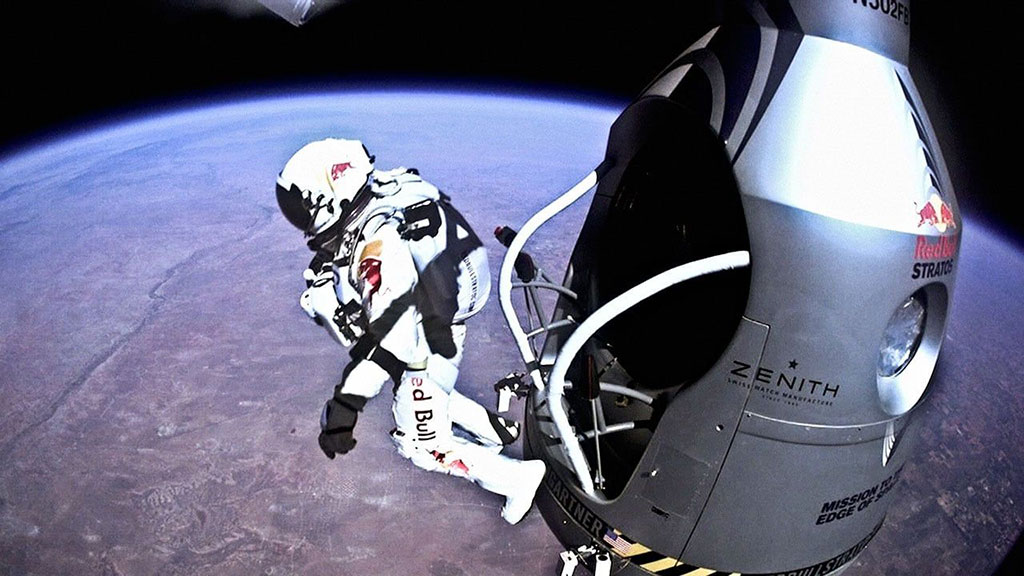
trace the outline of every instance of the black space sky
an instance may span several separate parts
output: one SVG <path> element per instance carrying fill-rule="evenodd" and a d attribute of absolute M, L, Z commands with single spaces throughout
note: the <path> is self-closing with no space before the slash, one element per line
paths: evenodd
<path fill-rule="evenodd" d="M 236 97 L 294 86 L 312 89 L 354 82 L 387 88 L 411 84 L 465 86 L 502 90 L 559 92 L 599 98 L 608 96 L 627 101 L 707 27 L 708 2 L 597 1 L 500 2 L 452 0 L 349 0 L 297 29 L 265 10 L 254 0 L 97 0 L 88 2 L 12 2 L 0 9 L 0 46 L 4 55 L 0 152 L 39 138 L 58 136 L 70 127 L 100 123 L 108 116 L 201 100 L 213 95 Z M 1014 212 L 1020 185 L 1016 176 L 1022 129 L 1021 75 L 1024 71 L 1024 4 L 1009 1 L 969 2 L 946 0 L 912 0 L 912 69 L 937 130 L 964 213 L 1002 227 L 1019 239 L 1024 237 L 1024 212 Z"/>

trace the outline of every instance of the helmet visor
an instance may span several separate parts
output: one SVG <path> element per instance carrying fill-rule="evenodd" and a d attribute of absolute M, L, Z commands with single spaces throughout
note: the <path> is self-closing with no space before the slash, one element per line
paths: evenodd
<path fill-rule="evenodd" d="M 285 188 L 281 183 L 277 183 L 276 188 L 276 194 L 278 203 L 282 213 L 291 224 L 302 231 L 307 232 L 311 224 L 312 216 L 300 190 L 294 183 L 289 188 Z"/>

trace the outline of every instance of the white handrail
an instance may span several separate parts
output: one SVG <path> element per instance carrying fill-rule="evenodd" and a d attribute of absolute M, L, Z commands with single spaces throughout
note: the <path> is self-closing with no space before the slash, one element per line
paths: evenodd
<path fill-rule="evenodd" d="M 654 398 L 637 390 L 620 385 L 612 384 L 603 382 L 599 382 L 599 388 L 601 392 L 608 392 L 625 396 L 635 399 L 648 405 L 650 405 L 654 402 Z M 571 382 L 564 385 L 566 389 L 572 388 Z"/>
<path fill-rule="evenodd" d="M 651 278 L 619 295 L 594 312 L 573 331 L 560 350 L 548 378 L 547 398 L 549 411 L 570 463 L 578 478 L 584 492 L 593 498 L 597 498 L 584 454 L 569 422 L 562 401 L 565 385 L 565 376 L 571 362 L 593 334 L 603 326 L 622 313 L 643 300 L 678 283 L 712 273 L 749 266 L 749 251 L 737 251 L 690 262 L 676 267 Z"/>
<path fill-rule="evenodd" d="M 545 386 L 537 363 L 537 359 L 531 349 L 525 332 L 520 324 L 511 300 L 512 284 L 511 280 L 515 262 L 529 237 L 543 224 L 577 200 L 597 184 L 598 174 L 596 170 L 591 172 L 583 179 L 569 190 L 531 217 L 523 226 L 509 245 L 502 263 L 499 278 L 499 301 L 509 327 L 522 357 L 530 370 L 532 381 L 538 390 L 544 390 Z"/>

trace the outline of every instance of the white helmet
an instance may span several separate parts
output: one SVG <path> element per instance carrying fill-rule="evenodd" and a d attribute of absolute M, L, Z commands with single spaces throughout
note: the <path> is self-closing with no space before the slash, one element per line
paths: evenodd
<path fill-rule="evenodd" d="M 340 220 L 359 191 L 365 187 L 373 170 L 373 158 L 359 140 L 326 139 L 309 143 L 297 151 L 286 164 L 277 179 L 276 194 L 281 211 L 289 222 L 311 237 L 323 232 Z"/>

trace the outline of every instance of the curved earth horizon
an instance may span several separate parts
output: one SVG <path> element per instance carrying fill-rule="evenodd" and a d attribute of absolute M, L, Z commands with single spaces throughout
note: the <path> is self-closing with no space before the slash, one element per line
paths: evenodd
<path fill-rule="evenodd" d="M 357 449 L 331 462 L 316 445 L 320 408 L 349 357 L 298 308 L 303 269 L 310 258 L 302 237 L 277 210 L 274 179 L 288 157 L 306 142 L 330 136 L 363 140 L 382 168 L 412 166 L 450 195 L 480 235 L 500 225 L 518 226 L 601 162 L 610 126 L 622 107 L 562 99 L 463 92 L 368 91 L 289 95 L 171 110 L 112 123 L 12 151 L 0 160 L 0 397 L 0 573 L 205 574 L 555 575 L 561 547 L 535 508 L 519 526 L 509 526 L 498 516 L 503 499 L 457 479 L 420 471 L 395 453 L 387 434 L 392 425 L 388 395 L 369 401 L 356 431 Z M 884 526 L 846 575 L 912 574 L 988 574 L 997 566 L 1024 526 L 1023 397 L 1018 388 L 1022 367 L 1024 258 L 1009 240 L 969 221 L 965 227 L 953 313 L 931 392 L 918 417 L 925 420 Z M 495 281 L 490 304 L 473 321 L 458 389 L 482 403 L 494 405 L 493 381 L 522 365 L 497 303 Z M 583 201 L 537 234 L 527 249 L 555 276 L 561 275 L 589 202 Z M 496 241 L 485 239 L 494 275 L 505 252 Z M 522 418 L 522 401 L 513 403 L 513 417 Z"/>

